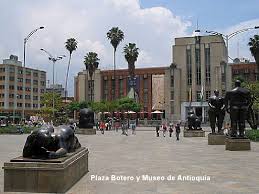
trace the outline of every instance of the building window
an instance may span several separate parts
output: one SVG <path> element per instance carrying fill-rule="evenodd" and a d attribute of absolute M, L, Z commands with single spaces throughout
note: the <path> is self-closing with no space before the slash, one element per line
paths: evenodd
<path fill-rule="evenodd" d="M 31 83 L 31 80 L 30 79 L 26 79 L 26 83 Z"/>
<path fill-rule="evenodd" d="M 33 92 L 38 92 L 38 88 L 33 88 Z"/>
<path fill-rule="evenodd" d="M 38 96 L 33 96 L 33 100 L 38 100 Z"/>
<path fill-rule="evenodd" d="M 19 82 L 23 82 L 23 78 L 17 78 L 18 83 Z"/>
<path fill-rule="evenodd" d="M 29 95 L 25 95 L 25 99 L 31 99 L 31 96 Z"/>
<path fill-rule="evenodd" d="M 33 80 L 33 84 L 36 85 L 38 85 L 38 80 Z"/>
<path fill-rule="evenodd" d="M 211 95 L 211 91 L 206 91 L 206 101 L 208 101 L 208 99 L 209 99 Z"/>
<path fill-rule="evenodd" d="M 22 86 L 17 86 L 17 90 L 21 90 L 19 91 L 23 90 L 23 87 Z"/>
<path fill-rule="evenodd" d="M 221 78 L 222 83 L 225 83 L 226 79 L 226 64 L 225 63 L 221 65 L 221 77 L 222 79 Z"/>
<path fill-rule="evenodd" d="M 121 99 L 124 95 L 123 86 L 123 79 L 120 79 L 119 82 L 119 96 Z"/>
<path fill-rule="evenodd" d="M 14 98 L 14 94 L 9 94 L 9 98 Z"/>
<path fill-rule="evenodd" d="M 25 103 L 25 107 L 27 108 L 31 107 L 31 104 L 29 103 Z"/>
<path fill-rule="evenodd" d="M 0 68 L 0 72 L 5 72 L 5 68 Z"/>
<path fill-rule="evenodd" d="M 145 78 L 143 80 L 144 84 L 143 82 L 144 87 L 143 85 L 144 89 L 148 89 L 148 80 L 149 79 Z"/>
<path fill-rule="evenodd" d="M 23 70 L 22 69 L 18 69 L 18 74 L 22 75 L 23 74 Z"/>
<path fill-rule="evenodd" d="M 206 83 L 209 84 L 210 84 L 211 77 L 210 72 L 211 71 L 210 68 L 210 48 L 208 47 L 209 48 L 205 48 L 205 67 L 206 75 L 205 73 L 206 79 Z"/>
<path fill-rule="evenodd" d="M 195 48 L 195 57 L 196 73 L 196 83 L 197 85 L 201 85 L 201 69 L 200 54 L 200 48 Z"/>
<path fill-rule="evenodd" d="M 14 107 L 14 102 L 9 102 L 9 107 Z"/>
<path fill-rule="evenodd" d="M 9 72 L 12 73 L 16 72 L 15 71 L 15 68 L 11 66 L 9 68 Z"/>
<path fill-rule="evenodd" d="M 169 99 L 174 100 L 174 91 L 171 91 L 171 98 Z"/>
<path fill-rule="evenodd" d="M 191 54 L 191 50 L 190 46 L 189 48 L 187 47 L 186 53 L 186 57 L 187 73 L 187 85 L 192 85 L 192 65 Z"/>
<path fill-rule="evenodd" d="M 14 85 L 9 85 L 9 90 L 14 90 Z"/>
<path fill-rule="evenodd" d="M 4 98 L 5 94 L 4 93 L 0 93 L 0 98 Z"/>
<path fill-rule="evenodd" d="M 25 87 L 25 91 L 31 91 L 31 88 L 27 87 Z"/>
<path fill-rule="evenodd" d="M 0 102 L 0 107 L 4 107 L 4 102 Z"/>
<path fill-rule="evenodd" d="M 41 86 L 45 86 L 45 81 L 41 81 L 40 84 L 41 82 Z"/>
<path fill-rule="evenodd" d="M 5 89 L 5 85 L 0 85 L 0 89 Z"/>
<path fill-rule="evenodd" d="M 108 100 L 108 80 L 103 80 L 103 100 Z"/>
<path fill-rule="evenodd" d="M 44 93 L 45 91 L 45 89 L 40 89 L 40 93 Z"/>
<path fill-rule="evenodd" d="M 201 91 L 196 91 L 196 101 L 199 102 L 201 101 Z"/>
<path fill-rule="evenodd" d="M 17 99 L 23 99 L 23 95 L 17 95 Z M 26 97 L 26 96 L 25 95 L 25 97 Z"/>
<path fill-rule="evenodd" d="M 9 81 L 14 81 L 16 79 L 12 76 L 10 76 L 9 79 Z"/>
<path fill-rule="evenodd" d="M 17 107 L 22 107 L 22 103 L 17 103 Z"/>
<path fill-rule="evenodd" d="M 38 108 L 38 104 L 33 104 L 33 108 Z"/>
<path fill-rule="evenodd" d="M 115 79 L 112 79 L 111 81 L 111 85 L 112 89 L 111 87 L 112 92 L 111 90 L 111 96 L 112 100 L 115 100 Z"/>
<path fill-rule="evenodd" d="M 31 76 L 31 71 L 30 70 L 26 70 L 26 74 L 27 76 Z"/>
<path fill-rule="evenodd" d="M 5 80 L 5 76 L 0 76 L 0 81 L 3 80 Z"/>
<path fill-rule="evenodd" d="M 94 99 L 94 80 L 89 80 L 88 83 L 88 91 L 89 91 L 88 95 L 88 99 L 91 101 L 95 100 Z"/>
<path fill-rule="evenodd" d="M 172 114 L 174 114 L 174 102 L 172 100 L 170 103 L 171 107 L 170 105 L 171 113 Z"/>
<path fill-rule="evenodd" d="M 45 73 L 41 73 L 41 79 L 45 79 Z"/>
<path fill-rule="evenodd" d="M 34 77 L 38 77 L 38 73 L 36 72 L 34 72 L 33 75 Z"/>
<path fill-rule="evenodd" d="M 146 91 L 144 91 L 143 102 L 144 107 L 148 107 L 148 92 Z"/>

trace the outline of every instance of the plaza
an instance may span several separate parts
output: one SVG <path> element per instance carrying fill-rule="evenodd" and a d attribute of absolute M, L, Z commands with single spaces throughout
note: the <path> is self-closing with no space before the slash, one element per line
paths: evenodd
<path fill-rule="evenodd" d="M 236 151 L 234 152 L 226 151 L 224 145 L 208 146 L 207 133 L 205 138 L 183 138 L 181 133 L 180 141 L 176 141 L 175 134 L 171 139 L 167 133 L 167 137 L 156 137 L 154 128 L 137 128 L 136 135 L 131 135 L 129 130 L 129 136 L 121 135 L 121 132 L 109 131 L 105 131 L 104 136 L 98 130 L 96 135 L 77 135 L 82 146 L 89 148 L 89 172 L 76 183 L 66 194 L 134 194 L 184 194 L 188 193 L 207 194 L 219 193 L 220 194 L 240 193 L 251 194 L 259 193 L 259 188 L 258 184 L 259 176 L 259 164 L 257 159 L 259 155 L 259 143 L 251 142 L 251 151 Z M 21 155 L 22 151 L 27 135 L 0 135 L 1 146 L 0 151 L 0 159 L 1 167 L 6 162 L 13 158 Z M 0 180 L 0 193 L 3 193 L 4 177 L 4 171 L 1 169 Z"/>

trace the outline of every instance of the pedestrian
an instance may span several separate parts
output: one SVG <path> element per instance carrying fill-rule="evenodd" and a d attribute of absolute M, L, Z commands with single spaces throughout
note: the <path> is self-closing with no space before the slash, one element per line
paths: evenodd
<path fill-rule="evenodd" d="M 106 127 L 104 122 L 102 120 L 100 123 L 100 129 L 102 134 L 104 134 L 104 131 Z"/>
<path fill-rule="evenodd" d="M 156 136 L 159 137 L 159 132 L 160 126 L 158 124 L 156 127 Z"/>
<path fill-rule="evenodd" d="M 135 135 L 136 135 L 136 124 L 134 123 L 131 124 L 132 130 L 132 134 Z"/>
<path fill-rule="evenodd" d="M 169 131 L 169 137 L 172 137 L 173 129 L 173 124 L 170 124 Z"/>
<path fill-rule="evenodd" d="M 165 123 L 162 125 L 163 134 L 164 138 L 167 130 L 167 127 Z"/>
<path fill-rule="evenodd" d="M 175 140 L 179 141 L 179 137 L 181 129 L 180 131 L 180 124 L 179 123 L 175 126 L 176 132 L 176 137 L 177 139 Z"/>

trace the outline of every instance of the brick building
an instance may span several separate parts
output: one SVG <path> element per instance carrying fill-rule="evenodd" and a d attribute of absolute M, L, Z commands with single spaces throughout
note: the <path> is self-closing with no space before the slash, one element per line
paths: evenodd
<path fill-rule="evenodd" d="M 233 79 L 240 77 L 244 79 L 244 81 L 249 82 L 255 82 L 257 79 L 258 81 L 257 76 L 258 76 L 256 72 L 256 63 L 254 62 L 247 62 L 249 61 L 244 62 L 240 62 L 236 61 L 236 62 L 230 64 L 231 66 Z"/>
<path fill-rule="evenodd" d="M 75 99 L 80 102 L 81 101 L 88 101 L 91 99 L 90 88 L 93 87 L 93 93 L 92 100 L 97 101 L 105 100 L 110 101 L 124 97 L 128 95 L 129 89 L 129 76 L 128 69 L 120 69 L 115 71 L 116 79 L 114 79 L 114 70 L 101 70 L 97 69 L 93 78 L 93 83 L 91 83 L 89 76 L 87 71 L 79 72 L 75 79 Z M 146 113 L 145 117 L 151 118 L 151 112 L 155 110 L 159 110 L 164 111 L 164 81 L 165 67 L 156 67 L 152 68 L 140 68 L 135 70 L 136 80 L 136 91 L 138 95 L 138 100 L 143 106 L 142 112 Z"/>

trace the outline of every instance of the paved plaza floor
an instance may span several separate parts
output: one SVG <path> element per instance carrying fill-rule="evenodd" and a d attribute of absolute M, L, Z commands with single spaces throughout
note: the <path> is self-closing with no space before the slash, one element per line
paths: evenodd
<path fill-rule="evenodd" d="M 208 145 L 207 138 L 182 138 L 177 142 L 175 137 L 156 137 L 154 131 L 137 131 L 137 135 L 122 136 L 120 132 L 111 131 L 107 132 L 103 135 L 98 130 L 96 135 L 89 136 L 81 135 L 77 135 L 82 145 L 89 148 L 89 173 L 86 175 L 69 190 L 66 194 L 163 194 L 189 194 L 193 193 L 202 194 L 231 194 L 254 194 L 259 193 L 259 143 L 251 143 L 251 151 L 225 151 L 224 145 Z M 27 135 L 0 135 L 0 163 L 2 167 L 4 162 L 20 155 Z M 3 193 L 4 175 L 3 169 L 0 172 L 0 192 Z"/>

